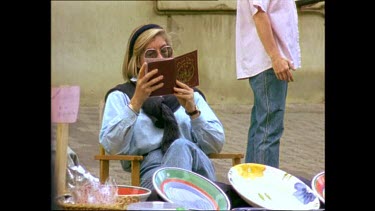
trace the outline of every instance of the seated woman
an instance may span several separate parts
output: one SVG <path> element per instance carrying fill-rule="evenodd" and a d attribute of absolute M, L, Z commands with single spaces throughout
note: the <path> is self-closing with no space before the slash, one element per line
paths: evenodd
<path fill-rule="evenodd" d="M 195 172 L 211 180 L 216 181 L 214 165 L 206 155 L 212 153 L 220 153 L 225 141 L 225 136 L 223 126 L 200 92 L 177 80 L 174 89 L 174 94 L 150 97 L 151 92 L 163 87 L 162 76 L 150 79 L 157 73 L 157 69 L 147 71 L 147 64 L 145 60 L 149 58 L 173 58 L 173 50 L 171 40 L 166 31 L 157 24 L 147 24 L 139 27 L 134 30 L 129 39 L 122 68 L 122 73 L 125 83 L 116 86 L 108 91 L 105 97 L 106 101 L 99 138 L 107 153 L 112 154 L 144 155 L 144 159 L 141 163 L 141 186 L 153 190 L 152 176 L 155 171 L 162 167 L 178 167 Z M 130 161 L 121 161 L 122 166 L 125 171 L 130 171 Z"/>

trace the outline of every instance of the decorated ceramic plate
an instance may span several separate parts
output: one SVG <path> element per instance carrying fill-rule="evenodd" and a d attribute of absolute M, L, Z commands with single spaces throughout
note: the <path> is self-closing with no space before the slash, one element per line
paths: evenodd
<path fill-rule="evenodd" d="M 194 172 L 179 168 L 173 167 L 165 167 L 160 169 L 153 174 L 153 185 L 158 194 L 166 201 L 182 205 L 184 208 L 194 210 L 230 210 L 231 205 L 229 200 L 225 193 L 216 184 L 204 177 Z"/>
<path fill-rule="evenodd" d="M 324 171 L 314 176 L 314 177 L 311 183 L 311 185 L 312 189 L 323 203 L 325 203 L 325 173 Z"/>
<path fill-rule="evenodd" d="M 228 179 L 233 187 L 246 202 L 255 207 L 260 207 L 272 210 L 302 210 L 319 209 L 320 205 L 319 199 L 313 191 L 307 185 L 297 178 L 292 175 L 281 170 L 270 166 L 253 163 L 244 163 L 231 167 L 228 173 Z"/>

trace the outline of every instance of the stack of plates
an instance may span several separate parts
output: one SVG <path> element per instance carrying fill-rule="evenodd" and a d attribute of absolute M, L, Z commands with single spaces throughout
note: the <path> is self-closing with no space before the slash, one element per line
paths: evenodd
<path fill-rule="evenodd" d="M 229 182 L 245 202 L 253 207 L 246 207 L 238 208 L 238 210 L 252 210 L 256 208 L 259 210 L 315 210 L 320 208 L 320 203 L 319 198 L 324 203 L 324 172 L 321 173 L 314 177 L 312 184 L 313 190 L 298 178 L 288 173 L 277 168 L 261 164 L 253 163 L 243 163 L 230 168 L 228 175 Z M 167 203 L 172 203 L 179 208 L 191 210 L 230 210 L 231 206 L 230 201 L 221 188 L 211 181 L 204 177 L 194 172 L 179 168 L 173 167 L 164 167 L 155 172 L 152 179 L 155 190 Z"/>

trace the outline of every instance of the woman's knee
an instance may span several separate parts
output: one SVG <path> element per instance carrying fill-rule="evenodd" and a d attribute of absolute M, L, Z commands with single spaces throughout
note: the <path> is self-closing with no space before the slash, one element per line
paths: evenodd
<path fill-rule="evenodd" d="M 192 142 L 186 139 L 182 138 L 179 138 L 177 139 L 172 143 L 170 147 L 180 149 L 188 147 L 191 148 L 193 147 L 194 149 L 196 146 L 197 145 Z"/>

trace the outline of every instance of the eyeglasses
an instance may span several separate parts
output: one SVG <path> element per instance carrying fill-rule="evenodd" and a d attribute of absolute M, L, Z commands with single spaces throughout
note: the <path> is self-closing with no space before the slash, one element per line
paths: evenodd
<path fill-rule="evenodd" d="M 160 55 L 164 58 L 169 58 L 173 56 L 173 50 L 171 46 L 165 46 L 161 48 L 160 47 L 159 53 L 160 51 Z M 158 56 L 158 50 L 154 49 L 147 49 L 144 54 L 145 58 L 157 58 Z"/>

